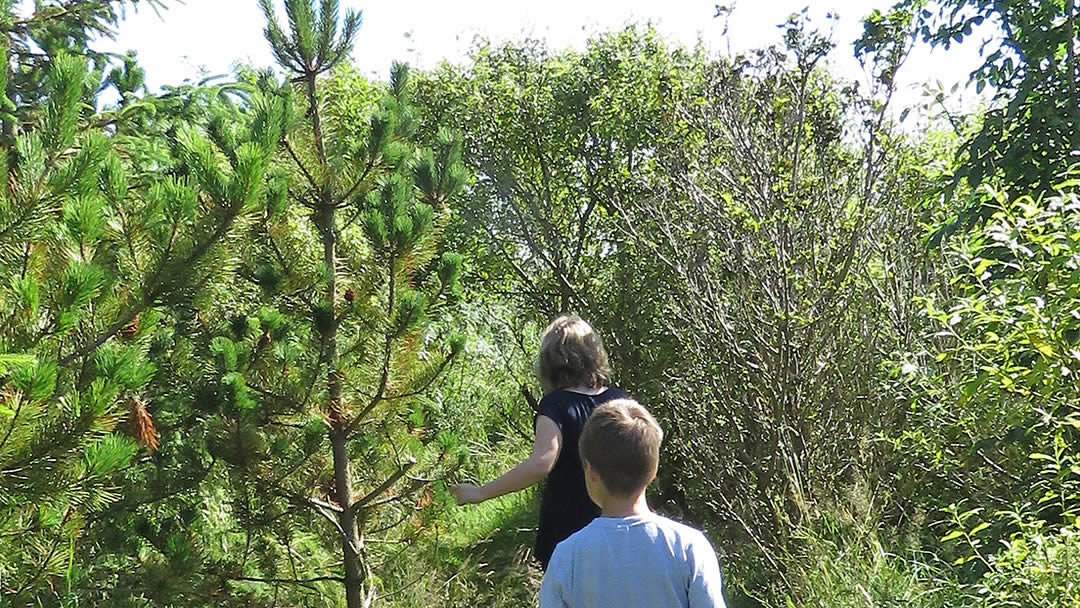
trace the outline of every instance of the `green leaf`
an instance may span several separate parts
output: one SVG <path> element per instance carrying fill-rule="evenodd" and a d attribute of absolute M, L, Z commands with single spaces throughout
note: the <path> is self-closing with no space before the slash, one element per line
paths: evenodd
<path fill-rule="evenodd" d="M 953 530 L 941 538 L 940 541 L 944 543 L 961 537 L 965 534 L 960 530 Z"/>

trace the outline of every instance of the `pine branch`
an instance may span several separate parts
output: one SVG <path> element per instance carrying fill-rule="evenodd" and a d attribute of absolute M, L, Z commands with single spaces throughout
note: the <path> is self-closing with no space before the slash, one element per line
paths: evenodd
<path fill-rule="evenodd" d="M 340 506 L 311 497 L 306 497 L 306 501 L 313 507 L 320 508 L 335 512 L 341 512 L 344 510 Z"/>
<path fill-rule="evenodd" d="M 320 350 L 319 355 L 314 366 L 312 366 L 311 377 L 303 399 L 301 403 L 301 409 L 307 406 L 315 392 L 315 388 L 321 374 L 322 369 L 327 360 L 327 357 L 325 344 L 320 343 Z"/>
<path fill-rule="evenodd" d="M 301 171 L 309 183 L 316 192 L 320 191 L 320 186 L 316 184 L 314 178 L 303 163 L 302 163 L 287 137 L 282 139 L 286 149 L 292 159 Z"/>
<path fill-rule="evenodd" d="M 228 577 L 229 580 L 238 581 L 263 583 L 274 584 L 292 584 L 304 586 L 319 582 L 331 582 L 344 583 L 344 577 L 328 576 L 321 576 L 304 579 L 263 578 L 251 577 Z"/>
<path fill-rule="evenodd" d="M 14 21 L 7 31 L 13 32 L 26 30 L 33 25 L 46 24 L 52 21 L 62 20 L 71 17 L 78 19 L 84 19 L 85 15 L 79 13 L 79 9 L 86 9 L 105 8 L 100 5 L 121 4 L 127 0 L 70 0 L 67 4 L 61 7 L 47 7 L 36 12 L 24 19 Z M 106 33 L 97 23 L 91 22 L 87 24 L 92 29 Z"/>
<path fill-rule="evenodd" d="M 80 358 L 92 352 L 109 339 L 129 325 L 137 315 L 148 307 L 149 303 L 145 297 L 106 330 L 88 342 L 77 348 L 67 355 L 59 358 L 58 365 L 62 367 L 66 366 L 76 359 Z"/>
<path fill-rule="evenodd" d="M 334 513 L 341 513 L 345 510 L 338 505 L 333 504 L 310 497 L 294 495 L 278 490 L 277 494 L 296 505 L 308 507 L 325 519 L 332 525 L 346 542 L 350 544 L 350 547 L 354 553 L 358 554 L 361 552 L 352 543 L 348 534 L 338 520 Z"/>
<path fill-rule="evenodd" d="M 200 470 L 198 474 L 175 488 L 146 500 L 142 500 L 134 502 L 114 503 L 106 510 L 87 518 L 87 525 L 103 519 L 107 513 L 118 510 L 122 508 L 128 512 L 133 512 L 137 507 L 151 505 L 160 502 L 189 490 L 195 489 L 207 476 L 213 468 L 216 463 L 216 457 L 211 455 L 211 459 L 208 465 Z"/>
<path fill-rule="evenodd" d="M 438 479 L 431 479 L 406 475 L 406 479 L 411 483 L 397 493 L 397 494 L 374 501 L 366 505 L 368 510 L 394 502 L 401 501 L 414 495 L 420 490 L 432 484 L 445 479 L 452 473 L 456 472 L 462 466 L 459 464 L 446 471 L 445 475 Z M 375 534 L 387 531 L 399 525 L 403 519 L 395 524 L 384 526 L 384 527 L 370 532 L 370 534 Z"/>
<path fill-rule="evenodd" d="M 264 222 L 264 231 L 266 235 L 266 240 L 270 245 L 277 259 L 279 264 L 281 264 L 286 275 L 292 274 L 292 265 L 288 263 L 282 251 L 271 234 L 268 227 Z"/>
<path fill-rule="evenodd" d="M 28 222 L 32 217 L 42 201 L 39 198 L 29 204 L 23 205 L 21 211 L 14 221 L 0 231 L 0 241 L 4 240 L 8 235 L 12 233 L 17 236 L 24 236 L 21 231 L 15 232 L 24 222 Z"/>
<path fill-rule="evenodd" d="M 500 408 L 498 410 L 511 429 L 526 442 L 531 443 L 533 440 L 507 413 Z"/>
<path fill-rule="evenodd" d="M 421 386 L 411 391 L 395 395 L 390 395 L 383 398 L 384 401 L 390 401 L 413 397 L 422 394 L 427 391 L 449 366 L 455 358 L 453 355 L 447 355 L 443 360 L 437 369 L 427 381 Z"/>
<path fill-rule="evenodd" d="M 296 194 L 293 190 L 289 190 L 289 194 L 293 199 L 297 203 L 309 209 L 314 210 L 318 207 L 313 203 L 303 198 Z"/>
<path fill-rule="evenodd" d="M 355 192 L 358 188 L 367 178 L 375 163 L 376 155 L 374 152 L 369 156 L 369 160 L 364 170 L 361 175 L 349 189 L 344 196 L 343 195 L 335 205 L 338 206 L 344 205 Z"/>
<path fill-rule="evenodd" d="M 309 104 L 309 110 L 312 123 L 312 132 L 315 143 L 317 156 L 320 164 L 324 169 L 327 167 L 327 159 L 323 134 L 322 129 L 320 112 L 318 112 L 316 83 L 315 79 L 317 72 L 309 72 L 305 77 L 304 82 L 306 86 L 307 96 Z"/>
<path fill-rule="evenodd" d="M 301 470 L 302 467 L 308 463 L 314 454 L 305 454 L 288 468 L 277 476 L 278 477 L 271 482 L 275 486 L 279 486 L 289 477 Z M 328 505 L 331 503 L 325 503 Z"/>
<path fill-rule="evenodd" d="M 131 229 L 127 215 L 123 210 L 123 206 L 116 201 L 111 201 L 121 220 L 121 226 L 136 273 L 142 274 L 131 233 Z"/>
<path fill-rule="evenodd" d="M 165 293 L 164 285 L 156 282 L 156 277 L 161 276 L 166 268 L 181 272 L 191 267 L 209 251 L 211 247 L 224 237 L 241 211 L 241 202 L 225 206 L 225 212 L 218 225 L 208 238 L 195 246 L 190 255 L 173 265 L 163 261 L 156 271 L 150 288 L 136 304 L 116 322 L 105 331 L 65 356 L 59 358 L 58 365 L 66 366 L 76 359 L 89 354 L 129 324 L 139 314 Z"/>
<path fill-rule="evenodd" d="M 247 383 L 247 387 L 251 390 L 264 396 L 287 405 L 291 405 L 295 403 L 295 401 L 287 396 L 276 393 L 275 392 L 255 384 Z"/>
<path fill-rule="evenodd" d="M 2 440 L 0 440 L 0 454 L 12 434 L 15 425 L 20 415 L 25 399 L 20 398 L 9 424 L 6 432 Z"/>
<path fill-rule="evenodd" d="M 48 552 L 45 557 L 37 568 L 35 573 L 16 590 L 10 600 L 12 606 L 19 596 L 33 585 L 44 573 L 48 565 L 59 546 L 63 536 L 64 531 L 64 527 L 70 520 L 74 513 L 74 506 L 69 506 L 59 526 L 59 529 L 51 544 Z"/>
<path fill-rule="evenodd" d="M 367 535 L 371 536 L 383 533 L 396 528 L 402 524 L 415 514 L 411 510 L 406 510 L 402 516 L 397 520 L 383 526 L 383 527 L 368 531 Z"/>
<path fill-rule="evenodd" d="M 361 510 L 377 497 L 386 491 L 391 487 L 412 468 L 418 463 L 414 457 L 410 456 L 405 464 L 385 481 L 362 498 L 352 504 L 349 508 L 355 513 Z"/>
<path fill-rule="evenodd" d="M 345 425 L 342 432 L 346 436 L 350 435 L 363 420 L 383 399 L 388 383 L 391 365 L 391 357 L 394 338 L 393 333 L 388 332 L 386 336 L 385 349 L 380 379 L 377 388 L 368 404 L 358 413 L 354 419 Z M 389 271 L 387 318 L 393 319 L 395 296 L 395 275 L 394 271 L 395 259 L 391 254 L 388 265 Z"/>

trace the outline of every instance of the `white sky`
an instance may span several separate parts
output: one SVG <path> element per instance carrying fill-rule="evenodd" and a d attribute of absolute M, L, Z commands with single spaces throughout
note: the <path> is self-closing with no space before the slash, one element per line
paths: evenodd
<path fill-rule="evenodd" d="M 461 63 L 476 35 L 499 41 L 519 39 L 527 35 L 546 39 L 553 48 L 582 47 L 591 33 L 620 28 L 630 22 L 651 22 L 670 41 L 692 46 L 700 38 L 710 50 L 722 53 L 744 51 L 781 41 L 777 24 L 809 4 L 812 21 L 827 28 L 826 12 L 839 14 L 833 40 L 839 45 L 830 58 L 834 72 L 848 79 L 865 81 L 850 46 L 862 32 L 861 18 L 875 8 L 886 9 L 894 0 L 735 0 L 726 40 L 723 36 L 724 21 L 714 18 L 716 0 L 382 0 L 342 0 L 342 7 L 363 10 L 363 22 L 352 58 L 364 73 L 384 79 L 393 60 L 402 60 L 427 69 L 446 59 Z M 132 13 L 119 27 L 117 40 L 99 45 L 103 50 L 136 50 L 152 87 L 210 74 L 227 74 L 238 61 L 264 67 L 274 63 L 263 35 L 263 18 L 255 0 L 185 0 L 185 4 L 173 4 L 160 18 L 147 8 Z M 966 83 L 968 72 L 977 65 L 977 41 L 973 40 L 949 51 L 920 49 L 909 61 L 900 77 L 900 105 L 918 103 L 925 82 L 940 79 L 948 89 L 955 82 Z"/>

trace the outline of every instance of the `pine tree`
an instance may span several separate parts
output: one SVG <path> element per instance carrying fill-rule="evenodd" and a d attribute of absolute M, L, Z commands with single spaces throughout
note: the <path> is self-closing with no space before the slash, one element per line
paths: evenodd
<path fill-rule="evenodd" d="M 226 142 L 211 139 L 212 131 L 169 120 L 169 127 L 138 135 L 126 121 L 135 114 L 96 113 L 97 93 L 104 88 L 103 74 L 84 54 L 68 52 L 59 44 L 45 49 L 40 65 L 42 77 L 35 90 L 25 81 L 15 97 L 3 96 L 4 119 L 13 126 L 0 147 L 0 276 L 0 432 L 0 603 L 7 605 L 44 605 L 76 582 L 73 558 L 82 536 L 101 512 L 120 498 L 120 477 L 160 447 L 148 390 L 157 373 L 150 354 L 170 332 L 168 323 L 174 303 L 198 292 L 211 276 L 235 263 L 228 243 L 274 189 L 265 178 L 285 117 L 282 100 L 254 96 L 246 108 L 253 126 Z M 30 20 L 17 21 L 6 4 L 0 14 L 8 42 L 21 31 L 48 30 L 71 16 L 109 21 L 108 2 L 44 3 Z"/>
<path fill-rule="evenodd" d="M 462 454 L 450 432 L 437 432 L 427 419 L 437 403 L 425 397 L 464 346 L 464 338 L 450 328 L 451 305 L 460 295 L 461 256 L 439 250 L 440 234 L 450 215 L 449 200 L 465 183 L 459 137 L 443 129 L 430 149 L 417 146 L 407 67 L 395 64 L 385 90 L 362 85 L 356 98 L 327 90 L 336 82 L 359 79 L 343 66 L 361 22 L 359 14 L 348 11 L 340 20 L 337 0 L 287 0 L 288 33 L 279 26 L 269 0 L 261 3 L 267 18 L 266 36 L 288 80 L 280 85 L 264 74 L 260 86 L 289 100 L 296 96 L 297 119 L 282 138 L 277 161 L 290 173 L 287 201 L 265 210 L 243 252 L 242 283 L 219 308 L 223 331 L 205 347 L 211 358 L 208 383 L 199 402 L 223 415 L 212 439 L 214 454 L 229 465 L 233 489 L 230 510 L 245 529 L 230 578 L 242 583 L 320 589 L 324 596 L 339 596 L 343 585 L 348 608 L 373 605 L 381 591 L 378 574 L 380 548 L 371 544 L 373 538 L 402 540 L 423 526 L 424 515 L 439 505 L 431 481 L 457 466 Z M 329 566 L 316 553 L 296 551 L 314 532 L 324 545 L 338 545 L 340 566 Z"/>
<path fill-rule="evenodd" d="M 49 69 L 53 58 L 60 54 L 79 56 L 86 59 L 95 77 L 103 74 L 114 63 L 109 55 L 95 50 L 91 44 L 94 38 L 111 37 L 116 33 L 114 29 L 127 9 L 149 8 L 158 11 L 165 7 L 167 0 L 35 0 L 30 14 L 21 14 L 18 0 L 0 0 L 0 43 L 7 53 L 4 73 L 0 76 L 5 94 L 12 103 L 6 108 L 7 114 L 2 117 L 2 136 L 8 140 L 4 143 L 10 146 L 21 124 L 42 101 L 40 85 Z M 93 101 L 88 91 L 87 101 Z"/>

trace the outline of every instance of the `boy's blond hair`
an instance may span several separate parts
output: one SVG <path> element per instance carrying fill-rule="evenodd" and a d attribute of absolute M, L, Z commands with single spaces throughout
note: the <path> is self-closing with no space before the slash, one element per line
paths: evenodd
<path fill-rule="evenodd" d="M 564 315 L 557 318 L 545 329 L 534 365 L 534 369 L 546 392 L 579 386 L 591 388 L 606 385 L 610 379 L 611 372 L 606 351 L 599 336 L 587 322 L 575 315 Z"/>
<path fill-rule="evenodd" d="M 663 438 L 663 431 L 651 414 L 641 405 L 631 399 L 616 399 L 598 406 L 587 419 L 579 440 L 579 451 L 583 463 L 588 463 L 598 475 L 607 491 L 616 496 L 625 497 L 632 496 L 643 490 L 656 476 L 659 458 L 659 448 Z"/>

